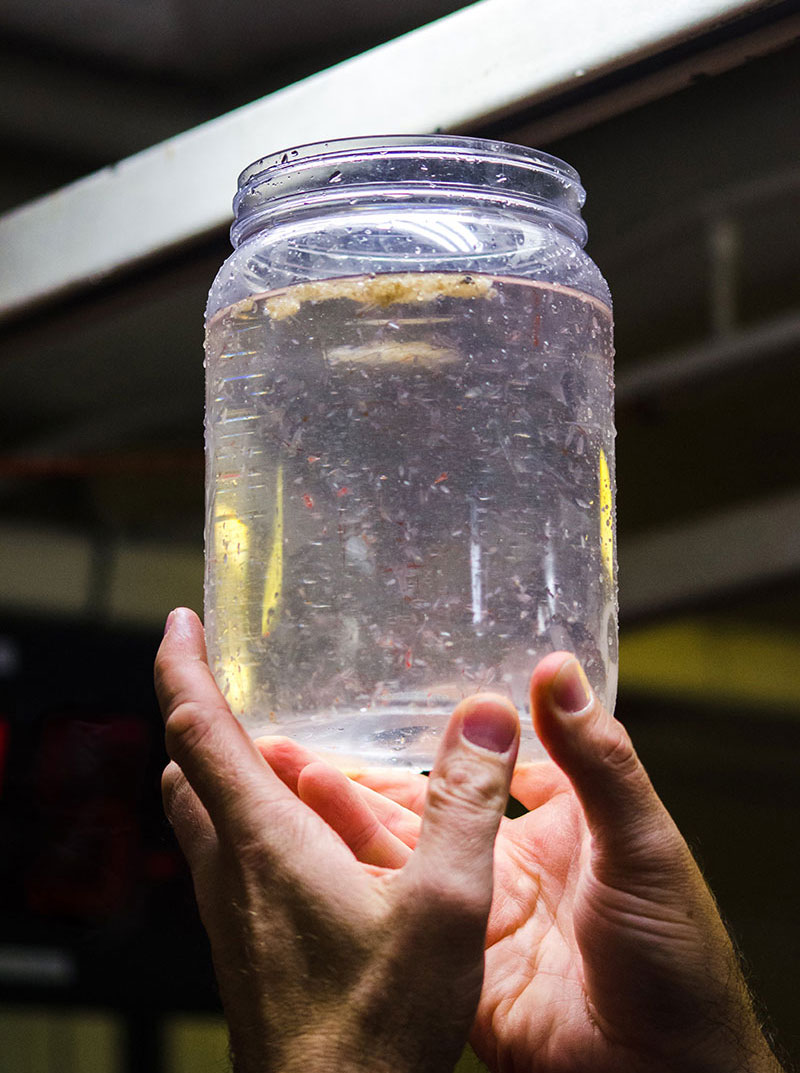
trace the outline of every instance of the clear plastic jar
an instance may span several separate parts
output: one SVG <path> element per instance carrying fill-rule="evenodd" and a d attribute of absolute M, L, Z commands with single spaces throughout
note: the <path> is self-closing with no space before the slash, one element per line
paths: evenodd
<path fill-rule="evenodd" d="M 458 137 L 381 137 L 329 142 L 290 150 L 253 163 L 240 177 L 231 236 L 235 249 L 213 283 L 207 310 L 207 413 L 206 626 L 211 667 L 236 714 L 252 733 L 285 733 L 348 765 L 364 763 L 430 768 L 441 730 L 458 699 L 482 689 L 508 693 L 523 715 L 522 761 L 539 753 L 529 719 L 528 682 L 533 666 L 548 651 L 565 648 L 578 654 L 597 693 L 611 706 L 615 697 L 617 656 L 614 538 L 612 321 L 608 286 L 583 248 L 587 231 L 579 213 L 585 196 L 577 172 L 559 160 L 520 146 Z"/>

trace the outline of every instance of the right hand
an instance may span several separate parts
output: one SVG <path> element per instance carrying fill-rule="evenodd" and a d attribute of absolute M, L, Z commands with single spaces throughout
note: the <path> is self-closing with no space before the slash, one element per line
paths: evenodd
<path fill-rule="evenodd" d="M 496 844 L 494 896 L 487 937 L 485 981 L 471 1040 L 476 1051 L 492 1070 L 547 1073 L 780 1073 L 780 1068 L 761 1031 L 731 943 L 713 899 L 686 844 L 654 790 L 624 728 L 596 701 L 576 660 L 565 652 L 546 657 L 534 672 L 531 688 L 535 727 L 551 759 L 518 768 L 511 792 L 529 811 L 518 819 L 504 821 Z M 366 860 L 380 865 L 389 846 L 396 862 L 416 839 L 415 815 L 424 805 L 426 780 L 421 776 L 376 770 L 357 775 L 359 786 L 320 764 L 307 768 L 312 755 L 285 739 L 259 743 L 274 770 Z M 382 844 L 363 835 L 380 819 Z"/>

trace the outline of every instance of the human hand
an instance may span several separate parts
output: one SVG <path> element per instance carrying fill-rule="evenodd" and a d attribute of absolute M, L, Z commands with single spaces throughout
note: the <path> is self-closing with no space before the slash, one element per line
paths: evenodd
<path fill-rule="evenodd" d="M 496 845 L 495 892 L 488 929 L 485 980 L 472 1037 L 473 1048 L 491 1069 L 521 1073 L 778 1073 L 780 1067 L 761 1032 L 734 951 L 712 897 L 684 841 L 653 788 L 622 725 L 603 710 L 592 694 L 576 661 L 564 652 L 543 659 L 533 675 L 531 690 L 535 727 L 551 759 L 519 767 L 512 782 L 512 793 L 529 811 L 519 818 L 502 822 Z M 360 787 L 310 761 L 309 753 L 285 740 L 265 741 L 259 745 L 279 775 L 320 813 L 363 858 L 380 864 L 384 848 L 366 834 L 380 818 L 381 839 L 400 862 L 415 839 L 414 817 L 425 801 L 425 777 L 376 770 L 356 776 Z"/>
<path fill-rule="evenodd" d="M 357 1073 L 444 1073 L 453 1069 L 474 1019 L 483 976 L 485 930 L 492 896 L 493 843 L 506 802 L 518 744 L 518 719 L 511 705 L 501 698 L 479 697 L 462 702 L 449 722 L 431 775 L 422 824 L 414 814 L 413 853 L 370 814 L 361 838 L 380 863 L 363 863 L 332 829 L 278 779 L 229 710 L 207 666 L 201 622 L 192 613 L 180 608 L 170 616 L 156 662 L 156 688 L 165 720 L 167 749 L 172 759 L 163 776 L 164 804 L 191 869 L 201 917 L 208 932 L 237 1073 Z M 324 792 L 331 768 L 308 763 L 299 781 Z"/>

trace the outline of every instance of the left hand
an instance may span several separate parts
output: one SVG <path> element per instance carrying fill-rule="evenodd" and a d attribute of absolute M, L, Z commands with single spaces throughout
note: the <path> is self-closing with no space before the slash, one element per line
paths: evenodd
<path fill-rule="evenodd" d="M 163 776 L 164 805 L 192 871 L 200 913 L 208 934 L 238 1073 L 327 1073 L 386 1072 L 445 1073 L 456 1063 L 475 1015 L 483 978 L 485 930 L 492 897 L 494 840 L 505 806 L 518 743 L 518 716 L 505 699 L 486 694 L 462 702 L 449 722 L 428 786 L 428 795 L 416 851 L 393 857 L 394 838 L 376 820 L 361 833 L 382 864 L 364 862 L 318 815 L 278 778 L 228 708 L 207 665 L 201 624 L 194 614 L 181 608 L 171 615 L 156 661 L 156 686 L 165 722 L 170 763 Z M 310 764 L 302 777 L 315 792 L 324 792 L 326 766 Z"/>

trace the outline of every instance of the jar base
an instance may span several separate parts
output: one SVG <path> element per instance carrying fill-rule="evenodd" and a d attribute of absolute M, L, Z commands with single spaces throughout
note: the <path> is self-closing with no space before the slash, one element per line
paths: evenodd
<path fill-rule="evenodd" d="M 251 722 L 246 725 L 247 732 L 254 738 L 279 735 L 288 737 L 312 750 L 323 759 L 348 772 L 377 767 L 426 772 L 432 768 L 437 749 L 451 712 L 437 712 L 421 704 L 407 703 L 376 712 L 358 710 L 338 711 L 333 719 L 330 715 L 293 715 L 290 721 Z M 518 763 L 541 760 L 546 756 L 544 749 L 523 714 Z"/>

